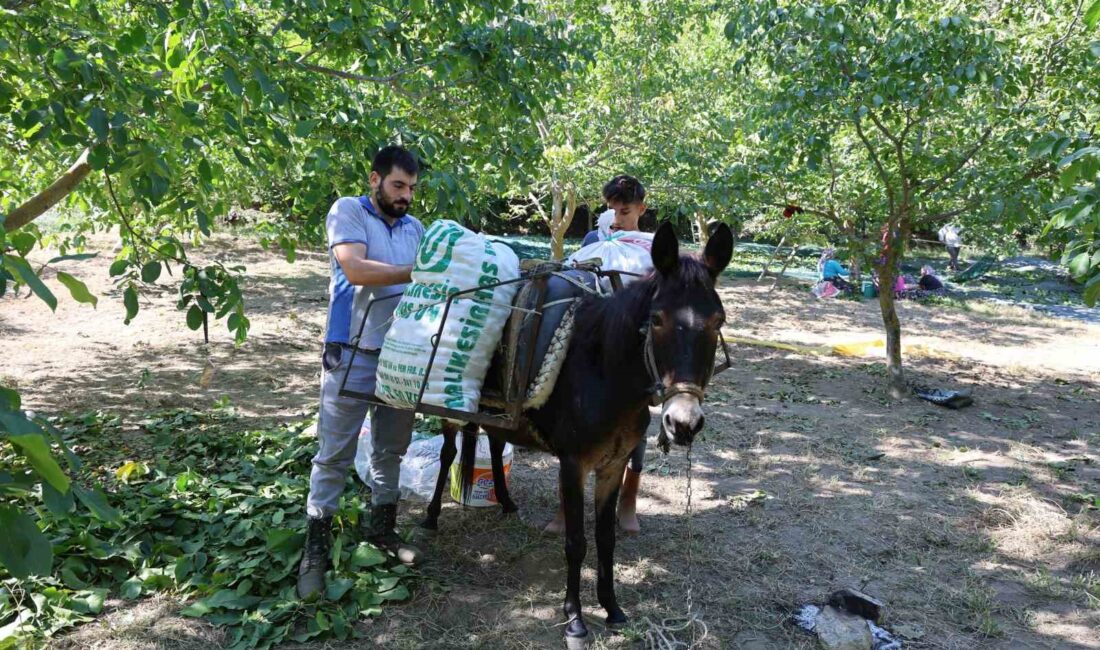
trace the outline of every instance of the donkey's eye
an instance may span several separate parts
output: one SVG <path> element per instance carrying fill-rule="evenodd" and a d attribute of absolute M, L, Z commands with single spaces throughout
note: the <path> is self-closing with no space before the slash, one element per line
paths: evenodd
<path fill-rule="evenodd" d="M 656 312 L 651 315 L 651 325 L 655 327 L 660 327 L 664 325 L 664 320 L 661 314 Z"/>

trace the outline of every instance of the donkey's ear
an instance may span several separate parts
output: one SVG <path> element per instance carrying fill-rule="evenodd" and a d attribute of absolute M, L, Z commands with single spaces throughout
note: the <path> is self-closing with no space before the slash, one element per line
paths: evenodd
<path fill-rule="evenodd" d="M 710 235 L 703 254 L 703 260 L 712 277 L 716 278 L 728 265 L 732 257 L 734 246 L 733 235 L 729 225 L 720 222 Z"/>
<path fill-rule="evenodd" d="M 679 265 L 679 244 L 673 227 L 668 221 L 664 221 L 658 228 L 654 236 L 651 249 L 651 257 L 655 269 L 664 276 L 675 272 Z"/>

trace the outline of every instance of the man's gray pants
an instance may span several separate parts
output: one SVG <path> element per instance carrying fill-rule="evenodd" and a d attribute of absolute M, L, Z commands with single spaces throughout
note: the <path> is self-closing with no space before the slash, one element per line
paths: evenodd
<path fill-rule="evenodd" d="M 317 433 L 320 449 L 313 459 L 306 513 L 312 517 L 331 515 L 338 511 L 340 497 L 345 487 L 348 469 L 353 465 L 360 431 L 367 414 L 371 413 L 372 456 L 370 482 L 373 505 L 397 504 L 400 494 L 399 481 L 401 460 L 410 443 L 414 420 L 414 412 L 383 406 L 374 406 L 362 400 L 338 395 L 347 371 L 347 388 L 358 393 L 374 395 L 378 354 L 360 351 L 355 354 L 354 362 L 349 372 L 348 365 L 352 355 L 352 349 L 340 348 L 339 363 L 330 368 L 323 366 Z"/>

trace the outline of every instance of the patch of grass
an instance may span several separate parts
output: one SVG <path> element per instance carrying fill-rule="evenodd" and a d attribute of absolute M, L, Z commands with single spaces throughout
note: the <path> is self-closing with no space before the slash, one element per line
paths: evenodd
<path fill-rule="evenodd" d="M 405 567 L 387 568 L 384 553 L 357 539 L 358 507 L 348 507 L 337 515 L 326 598 L 321 602 L 300 603 L 295 593 L 296 569 L 303 542 L 304 505 L 314 438 L 304 432 L 308 421 L 273 429 L 244 430 L 228 405 L 205 413 L 177 410 L 150 414 L 139 422 L 147 440 L 133 446 L 103 443 L 119 439 L 124 425 L 117 416 L 98 413 L 56 421 L 71 447 L 82 451 L 83 469 L 74 478 L 85 484 L 101 484 L 91 498 L 99 507 L 55 516 L 31 501 L 18 505 L 39 511 L 45 532 L 55 544 L 53 575 L 20 581 L 0 570 L 0 628 L 11 623 L 18 643 L 36 645 L 61 630 L 93 619 L 112 597 L 132 601 L 157 592 L 190 603 L 180 613 L 224 627 L 226 647 L 268 647 L 286 639 L 351 638 L 357 620 L 379 613 L 383 602 L 408 598 Z M 112 507 L 120 513 L 116 523 L 103 514 Z M 13 458 L 0 458 L 0 466 L 12 466 Z"/>
<path fill-rule="evenodd" d="M 975 576 L 968 576 L 961 590 L 957 596 L 956 609 L 956 620 L 966 629 L 988 638 L 1003 638 L 1004 633 L 996 619 L 999 607 L 995 592 L 982 580 Z"/>

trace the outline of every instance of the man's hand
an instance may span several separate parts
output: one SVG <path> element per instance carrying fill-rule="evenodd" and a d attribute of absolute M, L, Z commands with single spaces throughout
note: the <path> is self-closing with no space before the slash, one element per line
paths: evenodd
<path fill-rule="evenodd" d="M 393 265 L 366 259 L 367 251 L 366 245 L 361 243 L 343 243 L 333 247 L 333 253 L 349 282 L 354 285 L 367 286 L 386 286 L 410 282 L 413 267 L 408 265 Z"/>

